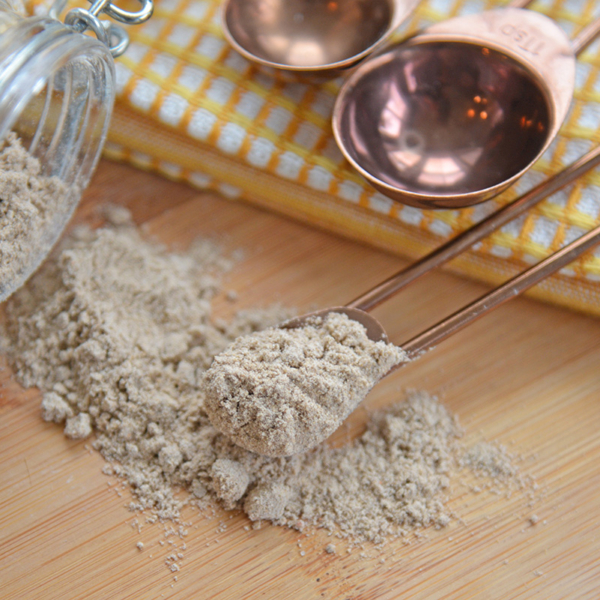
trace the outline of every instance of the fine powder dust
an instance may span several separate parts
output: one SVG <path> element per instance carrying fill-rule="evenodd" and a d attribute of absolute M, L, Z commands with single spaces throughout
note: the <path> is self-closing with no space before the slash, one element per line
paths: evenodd
<path fill-rule="evenodd" d="M 407 360 L 406 354 L 399 348 L 383 341 L 375 342 L 369 339 L 364 326 L 341 313 L 331 313 L 324 317 L 313 317 L 298 328 L 271 328 L 237 339 L 227 350 L 215 357 L 206 377 L 207 393 L 205 408 L 213 425 L 245 448 L 266 456 L 287 456 L 307 451 L 329 437 L 365 397 L 372 387 L 394 366 Z"/>
<path fill-rule="evenodd" d="M 54 241 L 56 232 L 54 228 L 56 223 L 62 223 L 61 214 L 65 207 L 68 194 L 65 184 L 57 177 L 46 177 L 42 175 L 40 162 L 28 153 L 15 133 L 9 133 L 0 150 L 0 299 L 5 298 L 39 263 Z"/>
<path fill-rule="evenodd" d="M 312 452 L 279 459 L 258 455 L 235 444 L 211 425 L 205 407 L 205 376 L 213 359 L 239 337 L 272 326 L 292 315 L 281 307 L 242 311 L 225 323 L 211 314 L 211 302 L 232 262 L 211 242 L 198 241 L 184 254 L 173 254 L 157 244 L 144 240 L 125 214 L 112 212 L 113 225 L 94 231 L 82 229 L 75 232 L 33 278 L 6 304 L 6 327 L 2 343 L 20 383 L 38 387 L 43 391 L 42 414 L 46 420 L 64 424 L 65 435 L 80 440 L 95 431 L 94 447 L 111 463 L 105 471 L 126 479 L 134 494 L 131 510 L 149 509 L 160 519 L 177 519 L 184 503 L 208 506 L 216 499 L 226 508 L 242 508 L 254 522 L 264 520 L 301 530 L 307 526 L 324 527 L 354 541 L 381 542 L 423 526 L 445 526 L 450 517 L 442 502 L 453 469 L 458 466 L 461 430 L 455 419 L 432 396 L 415 392 L 404 401 L 372 415 L 362 436 L 337 450 L 322 444 Z"/>

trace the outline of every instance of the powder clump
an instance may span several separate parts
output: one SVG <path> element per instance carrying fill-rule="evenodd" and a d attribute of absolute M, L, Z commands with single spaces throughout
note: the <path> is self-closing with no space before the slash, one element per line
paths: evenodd
<path fill-rule="evenodd" d="M 71 406 L 58 394 L 54 392 L 48 392 L 43 395 L 42 406 L 42 418 L 46 421 L 58 423 L 62 423 L 68 418 L 73 416 L 73 412 Z"/>
<path fill-rule="evenodd" d="M 435 398 L 424 392 L 412 392 L 404 401 L 372 414 L 364 434 L 340 449 L 332 449 L 321 446 L 314 452 L 304 456 L 296 474 L 285 482 L 296 491 L 301 508 L 291 502 L 287 508 L 287 515 L 294 514 L 307 522 L 333 531 L 338 529 L 344 537 L 382 543 L 386 537 L 401 536 L 412 530 L 428 526 L 443 527 L 451 520 L 443 502 L 459 448 L 458 441 L 462 434 L 459 424 Z"/>
<path fill-rule="evenodd" d="M 82 412 L 75 416 L 67 419 L 64 431 L 66 437 L 76 440 L 84 439 L 90 436 L 92 432 L 92 428 L 90 415 L 84 412 Z"/>
<path fill-rule="evenodd" d="M 219 457 L 212 465 L 211 472 L 213 486 L 217 496 L 228 506 L 234 506 L 237 501 L 240 500 L 246 491 L 250 480 L 249 476 L 243 465 L 236 461 Z"/>
<path fill-rule="evenodd" d="M 269 456 L 287 456 L 309 450 L 331 435 L 364 398 L 377 381 L 394 366 L 406 360 L 406 354 L 399 348 L 383 341 L 371 341 L 363 325 L 343 314 L 335 313 L 309 319 L 302 327 L 286 328 L 271 328 L 237 339 L 228 349 L 216 356 L 206 376 L 207 396 L 205 407 L 214 426 L 244 448 Z"/>
<path fill-rule="evenodd" d="M 245 500 L 243 508 L 249 518 L 253 521 L 268 520 L 275 521 L 282 518 L 286 507 L 289 500 L 292 495 L 292 490 L 286 486 L 279 483 L 276 482 L 268 484 L 259 484 L 250 491 Z"/>

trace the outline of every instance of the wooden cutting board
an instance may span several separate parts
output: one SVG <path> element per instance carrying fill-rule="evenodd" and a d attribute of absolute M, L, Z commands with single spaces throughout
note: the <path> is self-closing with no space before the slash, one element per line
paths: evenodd
<path fill-rule="evenodd" d="M 380 555 L 370 547 L 347 554 L 343 543 L 337 542 L 338 555 L 325 554 L 324 547 L 331 539 L 323 532 L 301 534 L 272 526 L 246 531 L 249 522 L 242 514 L 219 512 L 208 519 L 191 510 L 185 514 L 185 537 L 168 535 L 171 523 L 148 525 L 124 508 L 130 495 L 101 473 L 104 460 L 85 443 L 64 439 L 60 427 L 41 421 L 38 392 L 19 388 L 7 368 L 0 371 L 0 598 L 11 600 L 232 599 L 430 599 L 600 598 L 600 321 L 523 299 L 516 299 L 379 384 L 347 424 L 351 433 L 360 432 L 367 410 L 399 400 L 407 387 L 437 392 L 466 428 L 466 441 L 498 440 L 521 458 L 521 472 L 536 478 L 539 487 L 532 500 L 520 492 L 506 498 L 487 493 L 475 494 L 456 484 L 450 492 L 450 505 L 459 519 L 443 531 L 425 531 L 422 539 L 390 543 Z M 234 203 L 119 165 L 103 162 L 74 221 L 100 222 L 95 208 L 106 200 L 130 206 L 136 219 L 164 241 L 183 244 L 199 234 L 220 238 L 228 246 L 245 248 L 245 258 L 228 280 L 228 288 L 239 292 L 238 307 L 279 301 L 302 308 L 344 303 L 403 265 L 397 258 L 238 203 Z M 379 310 L 378 315 L 397 343 L 485 291 L 482 286 L 437 272 L 410 288 Z M 172 574 L 164 560 L 174 552 L 183 554 L 181 571 Z M 218 310 L 225 313 L 226 302 L 217 302 Z"/>

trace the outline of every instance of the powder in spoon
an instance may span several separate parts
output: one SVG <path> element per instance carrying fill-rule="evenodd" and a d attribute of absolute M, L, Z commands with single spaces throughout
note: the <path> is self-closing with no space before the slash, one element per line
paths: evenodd
<path fill-rule="evenodd" d="M 391 368 L 407 359 L 404 351 L 390 343 L 370 340 L 363 325 L 341 313 L 330 313 L 323 317 L 314 317 L 298 328 L 271 328 L 237 339 L 227 350 L 216 356 L 206 376 L 207 392 L 205 408 L 213 425 L 237 444 L 265 456 L 287 456 L 307 451 L 331 435 L 366 396 L 369 391 Z"/>

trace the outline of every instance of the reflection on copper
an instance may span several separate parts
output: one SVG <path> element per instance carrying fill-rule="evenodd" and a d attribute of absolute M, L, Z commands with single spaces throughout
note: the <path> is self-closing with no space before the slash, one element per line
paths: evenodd
<path fill-rule="evenodd" d="M 396 166 L 400 170 L 412 169 L 418 165 L 422 160 L 423 154 L 425 147 L 425 141 L 421 135 L 415 131 L 407 129 L 403 131 L 401 136 L 395 140 L 395 145 L 391 141 L 385 144 L 386 150 L 389 154 L 390 162 Z"/>
<path fill-rule="evenodd" d="M 529 119 L 525 116 L 522 116 L 520 122 L 521 127 L 527 129 L 531 129 L 534 125 L 534 120 L 533 118 Z M 538 121 L 535 121 L 535 126 L 538 132 L 544 131 L 544 124 Z"/>
<path fill-rule="evenodd" d="M 422 171 L 417 180 L 421 185 L 429 187 L 450 186 L 455 185 L 464 179 L 467 174 L 454 157 L 442 157 L 440 158 L 432 157 L 426 159 L 422 168 Z"/>
<path fill-rule="evenodd" d="M 369 150 L 362 136 L 359 126 L 359 120 L 356 114 L 357 112 L 356 105 L 349 106 L 350 118 L 350 125 L 349 136 L 353 141 L 354 147 L 358 155 L 363 157 L 368 156 Z"/>
<path fill-rule="evenodd" d="M 459 157 L 462 162 L 469 167 L 473 167 L 481 157 L 483 153 L 483 148 L 475 148 L 473 149 L 461 152 Z"/>
<path fill-rule="evenodd" d="M 298 40 L 294 43 L 289 45 L 286 53 L 292 63 L 298 64 L 302 62 L 311 64 L 322 62 L 325 58 L 324 49 L 318 40 L 310 39 L 303 40 Z"/>
<path fill-rule="evenodd" d="M 421 155 L 417 153 L 404 151 L 403 150 L 391 151 L 389 155 L 390 162 L 396 166 L 399 170 L 403 170 L 415 167 L 422 159 Z"/>
<path fill-rule="evenodd" d="M 408 91 L 414 93 L 417 89 L 417 81 L 414 72 L 414 64 L 410 63 L 405 64 L 403 69 L 404 73 L 404 77 Z"/>
<path fill-rule="evenodd" d="M 378 127 L 379 132 L 383 137 L 388 138 L 395 139 L 399 138 L 402 128 L 402 123 L 406 116 L 408 108 L 405 101 L 400 92 L 396 83 L 392 82 L 389 87 L 389 98 L 382 111 Z"/>
<path fill-rule="evenodd" d="M 475 110 L 471 108 L 467 110 L 467 115 L 469 118 L 473 118 L 475 115 Z"/>
<path fill-rule="evenodd" d="M 488 115 L 487 111 L 481 111 L 480 113 L 480 117 L 482 120 L 486 120 L 488 116 Z"/>
<path fill-rule="evenodd" d="M 385 138 L 397 139 L 399 137 L 401 129 L 401 122 L 394 113 L 392 108 L 388 107 L 383 109 L 379 123 L 378 132 Z"/>
<path fill-rule="evenodd" d="M 491 117 L 488 122 L 490 124 L 487 126 L 495 128 L 501 126 L 505 118 L 509 118 L 502 107 L 497 105 L 493 105 L 493 111 L 491 107 L 488 111 L 488 113 L 491 109 Z"/>

